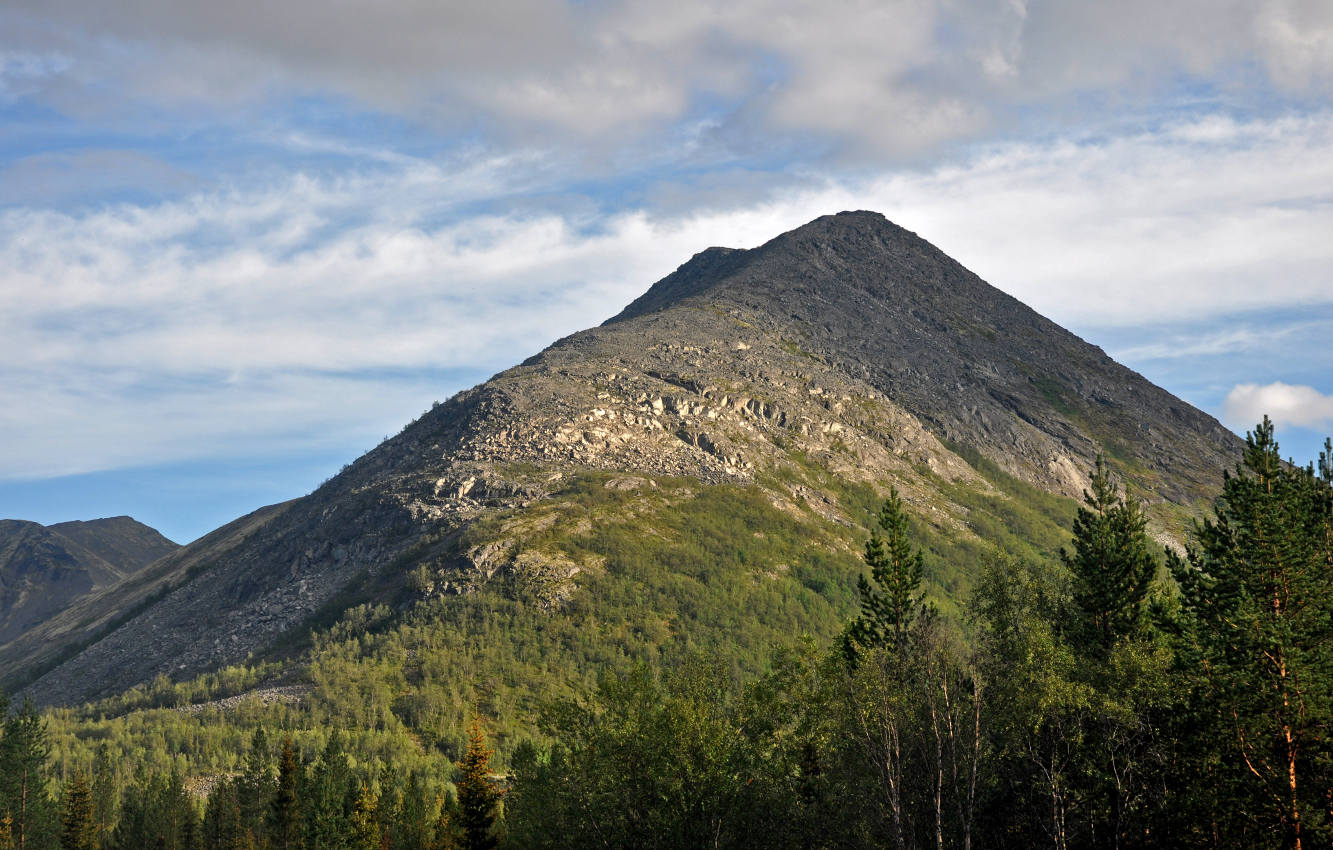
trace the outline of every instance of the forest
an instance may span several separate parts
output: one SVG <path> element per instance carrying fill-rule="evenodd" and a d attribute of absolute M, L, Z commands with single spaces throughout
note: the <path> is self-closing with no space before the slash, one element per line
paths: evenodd
<path fill-rule="evenodd" d="M 429 654 L 402 649 L 413 626 L 367 606 L 317 637 L 310 687 L 334 691 L 315 720 L 284 704 L 244 703 L 228 724 L 196 722 L 171 703 L 247 690 L 271 672 L 261 665 L 221 672 L 205 683 L 158 683 L 113 703 L 40 713 L 28 702 L 7 707 L 0 737 L 0 849 L 162 850 L 562 847 L 667 848 L 1328 847 L 1333 835 L 1333 444 L 1308 468 L 1283 462 L 1267 419 L 1248 435 L 1245 454 L 1181 552 L 1154 544 L 1141 506 L 1101 461 L 1052 563 L 996 549 L 974 567 L 964 600 L 945 611 L 926 592 L 939 546 L 927 550 L 896 491 L 880 505 L 857 571 L 853 614 L 832 638 L 738 640 L 759 662 L 745 665 L 716 645 L 621 659 L 593 681 L 561 681 L 511 717 L 496 716 L 498 685 L 457 692 L 451 706 L 405 704 L 395 676 L 430 679 Z M 360 681 L 331 661 L 353 645 L 385 670 Z M 500 606 L 488 623 L 452 625 L 480 640 L 511 623 Z M 553 623 L 542 625 L 573 651 L 605 651 Z M 450 670 L 451 681 L 481 672 Z"/>

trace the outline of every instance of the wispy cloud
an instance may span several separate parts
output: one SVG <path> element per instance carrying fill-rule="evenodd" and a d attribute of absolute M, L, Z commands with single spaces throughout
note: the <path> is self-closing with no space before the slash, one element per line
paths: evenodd
<path fill-rule="evenodd" d="M 1127 362 L 1181 359 L 1244 353 L 1266 353 L 1289 341 L 1309 335 L 1325 335 L 1332 329 L 1328 320 L 1308 321 L 1277 318 L 1255 321 L 1244 315 L 1229 321 L 1229 326 L 1202 330 L 1162 330 L 1154 341 L 1121 348 L 1115 351 L 1115 356 Z"/>

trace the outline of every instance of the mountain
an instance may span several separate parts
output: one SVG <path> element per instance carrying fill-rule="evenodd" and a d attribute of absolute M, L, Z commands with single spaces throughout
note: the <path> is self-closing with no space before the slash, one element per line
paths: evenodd
<path fill-rule="evenodd" d="M 126 516 L 86 521 L 73 521 L 46 526 L 22 520 L 0 520 L 0 643 L 7 642 L 56 615 L 87 594 L 107 588 L 180 547 L 151 528 Z"/>
<path fill-rule="evenodd" d="M 903 493 L 934 556 L 930 590 L 945 606 L 965 594 L 976 565 L 998 546 L 1026 557 L 1048 557 L 1100 451 L 1147 504 L 1157 537 L 1172 545 L 1238 454 L 1241 442 L 1222 425 L 986 283 L 928 243 L 873 212 L 851 212 L 820 218 L 752 250 L 708 248 L 604 324 L 563 339 L 527 361 L 437 405 L 308 496 L 246 517 L 158 562 L 151 577 L 126 581 L 0 649 L 0 673 L 46 704 L 110 695 L 163 672 L 178 679 L 261 654 L 298 649 L 311 626 L 328 626 L 358 603 L 385 602 L 402 610 L 421 599 L 480 599 L 489 594 L 615 635 L 632 655 L 640 647 L 758 639 L 757 634 L 827 633 L 853 605 L 858 551 L 869 512 L 890 485 Z M 765 606 L 781 612 L 781 625 L 744 620 Z"/>

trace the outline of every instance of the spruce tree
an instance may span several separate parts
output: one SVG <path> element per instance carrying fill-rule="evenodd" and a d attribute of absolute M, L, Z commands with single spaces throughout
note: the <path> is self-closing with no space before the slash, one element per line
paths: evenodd
<path fill-rule="evenodd" d="M 420 782 L 416 773 L 412 771 L 403 790 L 401 803 L 394 827 L 394 846 L 403 850 L 430 850 L 436 813 L 432 811 L 433 800 L 428 799 L 425 788 Z"/>
<path fill-rule="evenodd" d="M 341 850 L 346 846 L 349 824 L 348 797 L 351 790 L 351 776 L 347 758 L 343 751 L 342 734 L 334 729 L 319 759 L 311 769 L 304 795 L 306 846 L 323 850 Z"/>
<path fill-rule="evenodd" d="M 258 840 L 262 840 L 265 831 L 268 809 L 273 793 L 272 757 L 266 732 L 262 726 L 257 728 L 252 736 L 251 743 L 237 789 L 242 824 Z"/>
<path fill-rule="evenodd" d="M 60 841 L 61 850 L 94 850 L 97 846 L 98 831 L 94 810 L 92 791 L 87 776 L 81 771 L 75 771 L 66 785 L 65 790 L 63 825 Z"/>
<path fill-rule="evenodd" d="M 1146 520 L 1136 500 L 1120 495 L 1103 460 L 1099 455 L 1091 481 L 1091 490 L 1083 493 L 1086 506 L 1079 509 L 1074 526 L 1073 553 L 1061 548 L 1059 555 L 1072 574 L 1074 600 L 1079 616 L 1075 645 L 1093 648 L 1104 656 L 1119 639 L 1133 632 L 1140 622 L 1144 599 L 1157 568 L 1146 533 Z"/>
<path fill-rule="evenodd" d="M 489 759 L 494 751 L 486 747 L 479 716 L 473 720 L 469 732 L 469 745 L 462 759 L 456 765 L 458 772 L 455 781 L 459 810 L 459 821 L 465 850 L 493 850 L 498 846 L 495 834 L 496 807 L 500 796 L 499 790 L 489 778 Z"/>

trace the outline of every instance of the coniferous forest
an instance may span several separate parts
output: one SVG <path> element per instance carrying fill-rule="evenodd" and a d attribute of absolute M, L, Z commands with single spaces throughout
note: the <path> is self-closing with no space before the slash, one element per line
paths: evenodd
<path fill-rule="evenodd" d="M 900 496 L 893 491 L 874 517 L 856 589 L 859 611 L 832 641 L 807 638 L 770 648 L 757 674 L 715 646 L 609 666 L 599 681 L 553 687 L 521 717 L 496 717 L 475 691 L 458 695 L 467 734 L 423 736 L 439 707 L 414 705 L 329 669 L 313 669 L 310 678 L 349 693 L 311 727 L 286 706 L 244 703 L 226 726 L 190 725 L 191 714 L 168 710 L 174 685 L 158 683 L 156 711 L 141 711 L 139 729 L 110 703 L 41 714 L 29 703 L 8 706 L 0 743 L 0 850 L 126 850 L 564 847 L 965 848 L 1328 847 L 1333 832 L 1333 445 L 1309 468 L 1283 463 L 1267 420 L 1248 436 L 1246 452 L 1180 553 L 1152 541 L 1141 506 L 1101 462 L 1057 556 L 1046 563 L 996 551 L 976 567 L 967 599 L 946 611 L 926 591 L 930 565 Z M 366 610 L 352 642 L 400 675 L 430 677 L 412 652 L 374 638 L 376 611 Z M 241 689 L 264 675 L 262 667 L 223 671 Z M 395 723 L 402 716 L 418 717 L 411 734 Z M 320 639 L 333 646 L 347 620 Z"/>

